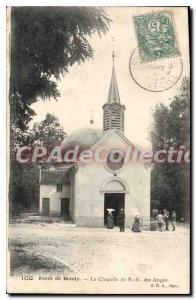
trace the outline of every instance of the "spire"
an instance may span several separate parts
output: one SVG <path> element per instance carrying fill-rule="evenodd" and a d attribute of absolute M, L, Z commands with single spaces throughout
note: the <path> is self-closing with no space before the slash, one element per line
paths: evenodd
<path fill-rule="evenodd" d="M 114 62 L 115 58 L 114 45 L 114 38 L 112 38 L 113 44 L 113 53 L 112 51 L 113 64 L 112 75 L 111 79 L 109 92 L 107 102 L 109 104 L 115 103 L 119 103 L 120 105 L 120 98 L 118 88 L 116 76 L 115 71 L 115 60 Z"/>
<path fill-rule="evenodd" d="M 124 131 L 124 116 L 125 106 L 120 103 L 120 99 L 117 82 L 115 71 L 115 55 L 114 46 L 113 44 L 112 58 L 113 62 L 112 75 L 110 85 L 107 102 L 103 105 L 103 129 L 104 131 L 108 130 L 117 129 L 123 131 Z M 114 42 L 114 39 L 111 40 Z"/>

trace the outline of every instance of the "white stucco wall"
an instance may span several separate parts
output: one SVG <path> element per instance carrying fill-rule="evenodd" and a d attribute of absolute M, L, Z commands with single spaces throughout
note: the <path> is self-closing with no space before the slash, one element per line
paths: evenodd
<path fill-rule="evenodd" d="M 132 166 L 129 164 L 122 173 L 120 173 L 115 177 L 104 168 L 104 166 L 98 165 L 96 167 L 96 175 L 92 166 L 93 165 L 83 167 L 78 170 L 76 177 L 76 185 L 75 187 L 77 192 L 75 196 L 76 218 L 76 222 L 78 225 L 97 226 L 103 227 L 104 217 L 104 192 L 101 191 L 104 181 L 110 178 L 117 180 L 119 178 L 124 180 L 128 186 L 128 191 L 125 195 L 125 203 L 126 225 L 132 224 L 134 216 L 138 214 L 145 219 L 149 219 L 150 213 L 150 170 L 144 169 L 142 165 L 137 164 Z"/>
<path fill-rule="evenodd" d="M 104 188 L 107 188 L 107 192 L 111 190 L 121 192 L 125 192 L 125 204 L 126 226 L 132 225 L 134 216 L 138 213 L 144 221 L 145 225 L 149 225 L 150 217 L 150 192 L 151 172 L 150 168 L 145 168 L 142 162 L 128 162 L 114 177 L 114 173 L 109 172 L 106 166 L 101 163 L 91 162 L 79 167 L 72 179 L 71 187 L 63 185 L 63 192 L 56 192 L 56 185 L 40 185 L 40 212 L 42 212 L 42 198 L 50 198 L 50 213 L 54 215 L 61 215 L 61 198 L 70 198 L 70 216 L 77 226 L 102 227 L 104 226 Z M 119 135 L 115 134 L 107 137 L 107 139 L 103 141 L 102 145 L 112 149 L 126 150 L 127 144 Z M 120 185 L 111 180 L 120 180 Z M 123 191 L 123 186 L 126 189 Z"/>
<path fill-rule="evenodd" d="M 75 186 L 76 193 L 75 196 L 75 203 L 76 211 L 75 209 L 76 224 L 79 226 L 100 227 L 104 227 L 104 192 L 100 192 L 105 182 L 110 178 L 115 178 L 115 180 L 121 179 L 127 183 L 128 191 L 125 195 L 125 204 L 126 226 L 130 226 L 132 224 L 134 216 L 138 213 L 145 221 L 149 222 L 150 216 L 150 182 L 151 170 L 149 167 L 147 170 L 141 162 L 135 163 L 130 162 L 115 176 L 106 169 L 103 164 L 93 162 L 80 167 L 76 173 Z M 124 149 L 125 145 L 124 141 L 115 137 L 115 146 L 119 149 Z M 114 148 L 114 139 L 109 137 L 103 145 L 112 145 Z"/>
<path fill-rule="evenodd" d="M 61 198 L 70 198 L 70 186 L 68 185 L 63 185 L 62 187 L 62 191 L 57 193 L 56 188 L 57 190 L 56 185 L 45 185 L 41 184 L 40 187 L 40 205 L 39 210 L 41 214 L 42 212 L 42 198 L 49 198 L 50 200 L 50 214 L 53 215 L 61 215 Z"/>

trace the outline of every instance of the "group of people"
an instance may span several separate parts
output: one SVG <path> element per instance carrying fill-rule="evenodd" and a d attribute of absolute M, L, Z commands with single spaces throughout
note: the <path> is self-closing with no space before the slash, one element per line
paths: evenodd
<path fill-rule="evenodd" d="M 164 224 L 165 226 L 166 231 L 170 231 L 169 227 L 170 221 L 171 220 L 172 227 L 172 231 L 175 231 L 176 227 L 176 213 L 174 210 L 170 213 L 167 209 L 163 209 L 163 211 L 154 208 L 152 212 L 154 219 L 157 222 L 159 231 L 163 231 Z M 123 208 L 121 208 L 119 213 L 117 217 L 119 229 L 120 229 L 120 233 L 125 231 L 125 213 Z M 141 220 L 139 216 L 140 215 L 136 215 L 134 219 L 134 221 L 132 227 L 131 226 L 132 231 L 137 232 L 141 232 Z M 113 229 L 114 227 L 114 217 L 111 210 L 110 212 L 109 210 L 107 217 L 107 228 L 109 229 Z"/>
<path fill-rule="evenodd" d="M 118 216 L 117 216 L 119 228 L 120 228 L 120 232 L 124 232 L 125 230 L 125 215 L 124 210 L 125 209 L 121 208 Z M 111 210 L 110 212 L 109 210 L 107 218 L 107 228 L 109 229 L 113 229 L 114 227 L 114 217 Z"/>
<path fill-rule="evenodd" d="M 121 233 L 125 231 L 125 215 L 124 210 L 125 209 L 121 208 L 119 213 L 117 217 L 119 228 Z M 136 215 L 134 221 L 133 225 L 131 229 L 135 232 L 141 232 L 141 223 L 140 219 L 138 215 Z M 107 228 L 109 229 L 113 229 L 114 227 L 114 217 L 111 210 L 110 212 L 109 210 L 107 218 Z"/>
<path fill-rule="evenodd" d="M 153 215 L 158 224 L 159 231 L 163 232 L 164 223 L 166 231 L 169 231 L 170 218 L 171 216 L 172 231 L 175 231 L 176 225 L 176 212 L 174 210 L 170 213 L 167 209 L 163 209 L 163 211 L 156 209 L 155 209 L 151 212 L 153 212 Z"/>

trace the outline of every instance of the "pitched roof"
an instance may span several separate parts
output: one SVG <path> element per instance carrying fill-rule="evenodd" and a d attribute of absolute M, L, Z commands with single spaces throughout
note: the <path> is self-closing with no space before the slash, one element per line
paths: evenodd
<path fill-rule="evenodd" d="M 53 170 L 55 171 L 45 170 L 41 170 L 41 173 L 40 184 L 51 185 L 60 184 L 65 185 L 70 183 L 69 177 L 68 174 L 69 167 L 67 170 L 61 171 Z"/>
<path fill-rule="evenodd" d="M 120 104 L 120 98 L 118 88 L 116 76 L 115 72 L 115 68 L 113 64 L 113 66 L 112 75 L 110 85 L 108 96 L 107 103 L 109 104 L 116 103 Z"/>
<path fill-rule="evenodd" d="M 68 135 L 68 137 L 63 141 L 61 146 L 62 148 L 62 150 L 72 149 L 76 146 L 80 146 L 80 150 L 86 149 L 87 150 L 89 149 L 95 144 L 107 133 L 103 131 L 103 130 L 91 128 L 82 128 L 75 130 Z"/>

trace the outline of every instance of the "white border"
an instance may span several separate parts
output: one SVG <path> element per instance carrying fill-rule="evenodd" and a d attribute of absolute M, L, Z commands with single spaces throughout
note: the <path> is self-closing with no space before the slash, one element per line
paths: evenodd
<path fill-rule="evenodd" d="M 67 6 L 65 5 L 73 6 L 77 5 L 82 6 L 88 5 L 93 6 L 139 6 L 161 6 L 190 6 L 194 11 L 196 7 L 196 2 L 192 0 L 169 0 L 145 0 L 138 2 L 138 0 L 98 0 L 85 0 L 81 1 L 77 0 L 68 1 L 64 0 L 31 0 L 27 1 L 21 0 L 0 0 L 0 63 L 1 69 L 0 76 L 0 85 L 1 83 L 0 92 L 1 97 L 0 104 L 0 109 L 1 117 L 0 115 L 1 143 L 1 150 L 0 163 L 1 169 L 0 176 L 0 187 L 1 195 L 0 210 L 1 246 L 0 264 L 1 268 L 0 277 L 0 293 L 1 299 L 7 299 L 9 296 L 5 294 L 6 290 L 6 259 L 5 261 L 6 253 L 6 197 L 7 199 L 6 190 L 6 100 L 6 30 L 6 6 L 45 6 Z M 192 29 L 193 36 L 191 40 L 196 41 L 196 30 Z M 194 201 L 194 192 L 192 198 L 192 202 L 194 209 L 193 216 L 196 216 Z M 192 118 L 195 117 L 196 105 L 194 105 L 192 113 Z M 193 125 L 193 138 L 196 136 L 195 123 Z M 45 299 L 56 299 L 58 296 L 47 297 L 46 295 Z M 191 185 L 196 186 L 196 181 L 195 177 Z M 192 87 L 196 84 L 196 80 L 194 79 Z M 132 298 L 138 299 L 143 297 L 136 297 L 132 296 Z M 193 166 L 195 170 L 196 163 L 194 161 Z M 193 147 L 195 149 L 195 140 L 194 138 Z M 194 258 L 194 271 L 195 269 L 195 260 Z M 24 300 L 28 296 L 22 297 Z M 194 62 L 193 70 L 195 66 L 195 60 Z M 191 102 L 195 102 L 193 98 Z M 163 298 L 158 296 L 155 298 Z M 171 299 L 174 297 L 166 297 Z M 195 279 L 192 285 L 194 286 Z M 194 242 L 195 240 L 195 233 L 194 235 Z M 114 298 L 121 298 L 120 296 Z M 181 298 L 187 298 L 186 296 Z M 73 297 L 69 298 L 73 300 Z"/>

